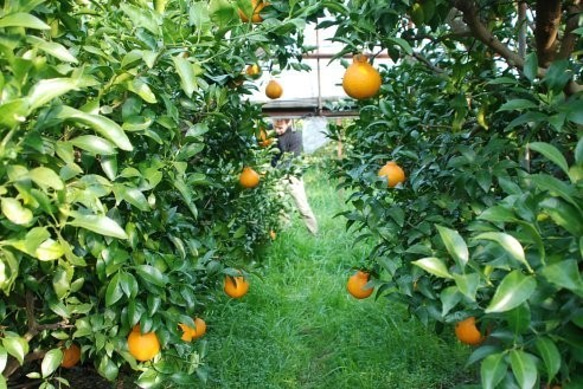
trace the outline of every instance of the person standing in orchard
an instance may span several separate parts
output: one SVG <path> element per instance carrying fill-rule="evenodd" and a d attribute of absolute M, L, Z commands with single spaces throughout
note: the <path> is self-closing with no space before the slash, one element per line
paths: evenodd
<path fill-rule="evenodd" d="M 296 131 L 293 127 L 291 119 L 288 118 L 276 119 L 272 122 L 277 139 L 277 145 L 279 152 L 273 158 L 271 163 L 273 167 L 282 167 L 288 169 L 291 167 L 291 159 L 300 156 L 303 150 L 302 135 L 300 131 Z M 283 183 L 293 199 L 300 214 L 303 219 L 308 230 L 311 234 L 316 235 L 318 231 L 318 223 L 308 201 L 303 180 L 299 174 L 289 173 L 284 176 Z M 288 158 L 284 158 L 287 154 Z"/>

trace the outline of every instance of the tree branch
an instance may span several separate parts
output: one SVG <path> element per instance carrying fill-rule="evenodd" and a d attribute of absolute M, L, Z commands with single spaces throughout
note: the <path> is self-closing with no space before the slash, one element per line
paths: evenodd
<path fill-rule="evenodd" d="M 576 34 L 573 34 L 573 30 L 574 30 L 578 27 L 578 23 L 579 13 L 583 12 L 583 3 L 579 0 L 574 0 L 572 4 L 567 9 L 567 15 L 565 32 L 561 42 L 561 46 L 558 55 L 558 59 L 566 59 L 570 57 L 574 50 L 576 43 L 579 38 Z"/>
<path fill-rule="evenodd" d="M 535 37 L 537 48 L 538 59 L 540 66 L 547 68 L 555 58 L 557 52 L 558 42 L 557 38 L 561 18 L 562 8 L 561 0 L 537 0 L 536 5 L 536 18 Z"/>
<path fill-rule="evenodd" d="M 421 62 L 435 73 L 440 74 L 444 73 L 444 70 L 434 65 L 426 58 L 418 53 L 413 52 L 412 56 L 416 59 Z"/>

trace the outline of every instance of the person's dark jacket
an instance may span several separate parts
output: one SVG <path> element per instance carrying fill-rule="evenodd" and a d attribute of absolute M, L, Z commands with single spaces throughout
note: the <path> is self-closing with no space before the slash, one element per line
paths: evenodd
<path fill-rule="evenodd" d="M 274 167 L 278 165 L 284 153 L 293 153 L 293 156 L 296 157 L 300 155 L 303 151 L 302 135 L 301 131 L 293 131 L 291 124 L 283 134 L 277 137 L 277 145 L 279 152 L 275 154 L 271 162 L 272 166 Z M 287 159 L 285 165 L 289 168 L 290 159 Z"/>

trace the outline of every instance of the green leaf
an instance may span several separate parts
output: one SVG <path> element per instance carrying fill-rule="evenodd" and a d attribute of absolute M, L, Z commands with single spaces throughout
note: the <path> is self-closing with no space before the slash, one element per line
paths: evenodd
<path fill-rule="evenodd" d="M 193 192 L 191 188 L 189 188 L 183 180 L 179 178 L 175 178 L 173 182 L 174 187 L 179 191 L 185 203 L 191 212 L 194 218 L 197 219 L 198 217 L 198 210 L 192 198 L 192 194 Z"/>
<path fill-rule="evenodd" d="M 180 78 L 181 82 L 180 84 L 183 90 L 188 97 L 192 97 L 192 94 L 197 90 L 198 86 L 197 79 L 197 75 L 200 71 L 200 67 L 197 63 L 196 65 L 192 63 L 186 58 L 175 56 L 173 60 L 176 71 Z"/>
<path fill-rule="evenodd" d="M 139 209 L 142 211 L 146 211 L 151 210 L 147 200 L 145 196 L 139 189 L 126 186 L 123 184 L 119 184 L 115 183 L 113 187 L 113 190 L 116 196 L 120 198 Z"/>
<path fill-rule="evenodd" d="M 63 359 L 63 352 L 59 348 L 55 349 L 52 349 L 47 352 L 44 357 L 41 364 L 41 368 L 42 378 L 46 378 L 56 371 L 60 365 Z"/>
<path fill-rule="evenodd" d="M 120 277 L 120 284 L 123 292 L 128 298 L 133 299 L 137 295 L 139 290 L 139 286 L 137 280 L 131 273 L 127 273 L 123 272 Z"/>
<path fill-rule="evenodd" d="M 457 287 L 453 286 L 442 289 L 440 296 L 440 299 L 442 303 L 442 316 L 446 316 L 449 312 L 452 309 L 460 302 L 463 296 L 459 292 Z"/>
<path fill-rule="evenodd" d="M 21 27 L 40 30 L 50 30 L 51 27 L 36 17 L 30 14 L 26 13 L 15 13 L 6 16 L 0 19 L 0 28 L 9 27 Z"/>
<path fill-rule="evenodd" d="M 523 72 L 526 78 L 531 82 L 535 80 L 537 76 L 538 70 L 538 60 L 536 52 L 532 52 L 527 55 L 525 59 L 525 63 L 523 68 Z"/>
<path fill-rule="evenodd" d="M 33 215 L 31 211 L 27 208 L 23 207 L 19 201 L 13 198 L 1 198 L 1 209 L 4 216 L 13 223 L 19 225 L 26 225 L 30 223 L 33 219 Z"/>
<path fill-rule="evenodd" d="M 539 204 L 544 213 L 548 214 L 556 224 L 562 227 L 574 236 L 579 236 L 583 235 L 583 213 L 577 208 L 557 198 L 547 198 L 542 201 Z"/>
<path fill-rule="evenodd" d="M 52 239 L 47 239 L 39 245 L 36 249 L 34 253 L 35 257 L 41 261 L 50 261 L 58 259 L 64 255 L 66 250 L 62 247 L 60 243 Z"/>
<path fill-rule="evenodd" d="M 500 353 L 492 354 L 486 357 L 483 361 L 481 365 L 481 381 L 483 389 L 495 389 L 499 383 L 503 380 L 506 374 L 507 368 L 507 364 L 504 357 L 504 354 Z"/>
<path fill-rule="evenodd" d="M 136 267 L 136 272 L 137 270 L 138 275 L 148 282 L 158 286 L 163 287 L 169 282 L 166 276 L 156 268 L 152 266 L 148 265 L 141 265 Z"/>
<path fill-rule="evenodd" d="M 38 167 L 29 171 L 28 176 L 33 180 L 35 184 L 44 189 L 49 188 L 56 190 L 61 190 L 65 187 L 63 182 L 58 174 L 53 170 L 49 168 L 43 167 Z"/>
<path fill-rule="evenodd" d="M 413 54 L 413 50 L 409 43 L 404 39 L 396 37 L 387 36 L 386 39 L 396 45 L 402 48 L 408 55 L 412 55 Z"/>
<path fill-rule="evenodd" d="M 561 288 L 567 289 L 577 294 L 578 296 L 583 297 L 583 282 L 579 271 L 578 262 L 572 259 L 567 259 L 547 266 L 542 269 L 541 274 L 551 283 Z"/>
<path fill-rule="evenodd" d="M 454 230 L 441 226 L 437 225 L 436 227 L 445 246 L 447 250 L 463 271 L 469 259 L 469 252 L 466 244 L 464 240 L 458 232 Z"/>
<path fill-rule="evenodd" d="M 456 285 L 460 292 L 472 301 L 475 301 L 476 295 L 480 280 L 480 276 L 478 273 L 462 274 L 454 274 L 453 275 Z"/>
<path fill-rule="evenodd" d="M 117 153 L 114 145 L 108 141 L 103 138 L 97 136 L 89 135 L 83 135 L 72 139 L 68 141 L 76 147 L 94 154 L 105 155 L 113 155 Z"/>
<path fill-rule="evenodd" d="M 544 363 L 546 371 L 548 381 L 551 382 L 558 372 L 561 366 L 561 357 L 559 349 L 556 345 L 550 338 L 546 337 L 537 337 L 535 344 L 537 350 Z"/>
<path fill-rule="evenodd" d="M 488 240 L 493 241 L 501 245 L 504 250 L 515 260 L 520 263 L 524 264 L 527 269 L 532 272 L 532 269 L 526 259 L 523 247 L 517 239 L 510 235 L 505 233 L 497 232 L 488 232 L 477 235 L 473 240 Z"/>
<path fill-rule="evenodd" d="M 51 79 L 45 79 L 41 80 L 35 84 L 33 86 L 29 92 L 27 98 L 31 111 L 43 106 L 54 99 L 63 95 L 70 91 L 78 89 L 78 83 L 76 80 L 69 78 L 55 78 Z"/>
<path fill-rule="evenodd" d="M 538 378 L 538 373 L 535 360 L 533 356 L 521 350 L 512 350 L 510 353 L 510 357 L 511 367 L 518 384 L 521 389 L 530 389 L 534 387 Z"/>
<path fill-rule="evenodd" d="M 122 150 L 130 151 L 134 149 L 129 139 L 121 127 L 116 123 L 110 119 L 103 116 L 90 114 L 83 112 L 67 106 L 62 106 L 57 109 L 56 116 L 59 119 L 66 120 L 70 120 L 84 124 L 92 128 L 113 143 Z"/>
<path fill-rule="evenodd" d="M 498 112 L 505 111 L 521 110 L 533 108 L 533 109 L 538 107 L 538 105 L 530 100 L 522 99 L 515 99 L 509 101 L 501 106 L 498 110 Z"/>
<path fill-rule="evenodd" d="M 149 31 L 156 36 L 160 36 L 160 20 L 150 9 L 143 7 L 139 8 L 135 6 L 125 3 L 121 3 L 120 7 L 124 13 L 128 16 L 134 26 L 144 28 Z"/>
<path fill-rule="evenodd" d="M 22 365 L 24 361 L 24 357 L 28 354 L 29 350 L 29 344 L 24 338 L 16 336 L 7 336 L 2 339 L 2 343 L 7 352 L 12 356 L 18 360 L 21 365 Z"/>
<path fill-rule="evenodd" d="M 25 121 L 30 109 L 27 99 L 17 99 L 0 105 L 0 124 L 2 124 L 6 127 L 11 128 L 21 124 L 21 123 Z"/>
<path fill-rule="evenodd" d="M 542 142 L 533 142 L 527 144 L 527 148 L 538 152 L 562 169 L 568 176 L 569 173 L 569 167 L 565 158 L 561 152 L 554 146 L 548 143 Z"/>
<path fill-rule="evenodd" d="M 110 381 L 114 381 L 118 376 L 119 370 L 117 366 L 107 355 L 103 355 L 97 368 L 100 375 L 101 375 Z"/>
<path fill-rule="evenodd" d="M 1 374 L 4 370 L 6 366 L 8 358 L 8 354 L 6 350 L 3 346 L 0 346 L 0 376 L 2 376 L 2 374 Z"/>
<path fill-rule="evenodd" d="M 68 222 L 69 225 L 86 229 L 105 236 L 109 236 L 120 239 L 127 239 L 128 237 L 124 230 L 113 220 L 106 216 L 92 215 L 86 215 L 75 212 L 73 221 Z"/>
<path fill-rule="evenodd" d="M 37 37 L 28 35 L 27 37 L 27 41 L 39 49 L 56 58 L 64 62 L 68 62 L 76 64 L 78 63 L 78 60 L 69 52 L 67 48 L 60 44 L 55 42 L 49 42 Z"/>
<path fill-rule="evenodd" d="M 576 146 L 575 151 L 575 160 L 577 164 L 583 166 L 583 135 L 579 140 Z"/>
<path fill-rule="evenodd" d="M 143 81 L 139 79 L 135 79 L 127 83 L 127 89 L 141 97 L 142 99 L 148 103 L 153 104 L 158 103 L 155 95 L 150 88 L 148 84 Z"/>
<path fill-rule="evenodd" d="M 492 206 L 481 213 L 478 217 L 479 220 L 484 220 L 492 222 L 512 222 L 517 220 L 516 216 L 512 210 L 504 206 Z"/>
<path fill-rule="evenodd" d="M 120 284 L 120 277 L 119 272 L 113 276 L 108 285 L 106 292 L 105 298 L 105 302 L 107 307 L 113 305 L 123 297 L 123 291 Z"/>
<path fill-rule="evenodd" d="M 447 268 L 445 264 L 439 259 L 435 257 L 427 257 L 413 262 L 411 263 L 438 277 L 451 279 L 452 277 Z"/>
<path fill-rule="evenodd" d="M 529 299 L 535 290 L 537 283 L 534 277 L 523 275 L 520 271 L 516 270 L 506 275 L 499 285 L 488 307 L 485 311 L 487 313 L 504 312 L 519 306 Z"/>
<path fill-rule="evenodd" d="M 101 166 L 103 171 L 109 180 L 114 181 L 117 176 L 118 167 L 116 155 L 102 155 L 101 160 Z"/>
<path fill-rule="evenodd" d="M 52 282 L 53 288 L 56 294 L 59 299 L 63 299 L 69 292 L 71 288 L 70 278 L 66 270 L 62 267 L 58 267 L 54 274 Z"/>
<path fill-rule="evenodd" d="M 527 304 L 523 304 L 511 310 L 506 312 L 504 316 L 508 323 L 508 327 L 514 334 L 518 335 L 523 333 L 527 331 L 531 323 L 531 312 L 529 307 Z"/>

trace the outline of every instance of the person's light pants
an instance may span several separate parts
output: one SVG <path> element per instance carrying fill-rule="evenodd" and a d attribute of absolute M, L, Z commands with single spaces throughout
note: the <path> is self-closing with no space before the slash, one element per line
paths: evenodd
<path fill-rule="evenodd" d="M 294 176 L 289 176 L 284 179 L 287 189 L 291 195 L 301 216 L 305 223 L 307 228 L 312 234 L 316 234 L 318 231 L 318 225 L 314 214 L 309 204 L 305 190 L 304 184 L 302 179 Z"/>

